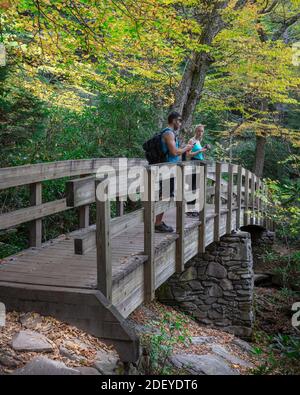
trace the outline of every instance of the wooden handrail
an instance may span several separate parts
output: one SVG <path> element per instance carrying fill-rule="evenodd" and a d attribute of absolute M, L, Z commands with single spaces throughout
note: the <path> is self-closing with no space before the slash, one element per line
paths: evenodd
<path fill-rule="evenodd" d="M 155 216 L 176 207 L 176 234 L 171 237 L 176 256 L 175 267 L 177 273 L 182 273 L 186 261 L 192 257 L 186 238 L 192 235 L 193 245 L 193 253 L 204 253 L 207 245 L 214 241 L 218 241 L 221 235 L 230 234 L 232 230 L 238 228 L 243 224 L 262 224 L 261 215 L 264 207 L 256 192 L 264 188 L 262 180 L 249 171 L 235 164 L 196 161 L 146 166 L 144 160 L 132 160 L 131 165 L 140 166 L 145 173 L 144 184 L 139 191 L 142 195 L 143 207 L 131 213 L 111 219 L 111 200 L 123 198 L 127 189 L 127 177 L 123 180 L 116 196 L 111 195 L 104 202 L 96 199 L 98 185 L 109 187 L 109 171 L 105 178 L 97 180 L 95 174 L 99 165 L 113 166 L 111 171 L 115 172 L 113 165 L 117 165 L 117 159 L 108 159 L 107 161 L 97 160 L 58 162 L 54 164 L 45 164 L 21 167 L 21 169 L 12 168 L 12 173 L 10 177 L 6 169 L 0 169 L 0 173 L 6 176 L 5 181 L 0 180 L 0 186 L 24 185 L 29 181 L 31 206 L 0 215 L 0 230 L 26 222 L 30 222 L 30 245 L 36 247 L 41 246 L 41 220 L 46 216 L 73 208 L 82 208 L 81 213 L 80 230 L 73 234 L 75 253 L 83 255 L 96 248 L 97 272 L 97 288 L 111 303 L 113 298 L 113 276 L 111 240 L 132 227 L 144 227 L 144 250 L 140 252 L 143 256 L 142 268 L 144 277 L 144 301 L 152 301 L 155 295 L 155 289 L 162 283 L 157 279 L 160 275 L 160 266 L 156 267 L 157 261 L 155 245 Z M 47 175 L 52 179 L 70 176 L 80 177 L 66 181 L 66 198 L 46 203 L 42 203 L 42 182 Z M 175 178 L 175 197 L 167 201 L 157 199 L 162 166 L 175 168 L 165 178 Z M 185 189 L 187 182 L 192 176 L 196 176 L 196 191 L 192 191 L 199 206 L 199 218 L 185 225 L 186 200 L 194 199 L 192 194 L 188 195 Z M 89 205 L 96 202 L 96 225 L 88 226 L 88 215 Z M 118 214 L 122 215 L 122 202 L 118 202 Z M 24 173 L 25 169 L 33 169 L 33 173 L 29 175 Z M 119 174 L 127 174 L 127 169 L 121 169 Z M 178 191 L 185 191 L 181 200 Z M 152 197 L 145 200 L 145 195 Z M 191 176 L 189 169 L 193 171 Z"/>
<path fill-rule="evenodd" d="M 79 227 L 84 228 L 88 226 L 88 205 L 95 202 L 95 191 L 94 187 L 95 175 L 89 177 L 88 174 L 95 174 L 100 166 L 109 166 L 118 169 L 119 160 L 124 158 L 101 158 L 96 159 L 65 161 L 50 163 L 45 163 L 0 169 L 0 189 L 28 184 L 30 188 L 30 207 L 20 209 L 0 215 L 0 230 L 4 230 L 24 223 L 29 222 L 30 240 L 30 246 L 39 246 L 41 242 L 41 220 L 45 217 L 65 211 L 73 207 L 78 207 L 80 211 Z M 221 211 L 224 212 L 224 203 L 230 212 L 234 208 L 235 203 L 237 208 L 236 221 L 238 225 L 242 207 L 245 208 L 244 219 L 248 224 L 249 209 L 252 210 L 252 223 L 254 214 L 259 215 L 263 208 L 261 202 L 256 196 L 256 191 L 262 188 L 262 181 L 249 171 L 244 169 L 237 165 L 231 165 L 224 163 L 190 161 L 188 162 L 180 162 L 179 166 L 189 166 L 194 169 L 200 165 L 206 167 L 206 179 L 211 180 L 212 186 L 207 187 L 207 194 L 210 199 L 214 199 L 215 209 L 215 224 L 214 239 L 218 241 L 218 233 Z M 79 179 L 67 181 L 66 186 L 66 199 L 43 203 L 41 197 L 42 181 L 76 176 L 80 177 Z M 176 205 L 174 201 L 166 202 L 161 201 L 155 203 L 154 208 L 156 215 Z M 232 175 L 237 174 L 238 181 L 236 186 L 232 183 L 230 194 L 228 194 L 229 182 L 223 179 L 222 174 L 227 173 L 231 169 Z M 145 161 L 141 159 L 128 159 L 128 168 L 135 166 L 145 166 Z M 119 215 L 123 213 L 122 195 L 117 195 L 117 210 Z M 164 166 L 174 166 L 174 164 L 164 163 L 153 166 L 159 170 Z M 155 183 L 155 192 L 158 192 L 158 183 Z M 249 183 L 251 179 L 251 193 L 249 193 Z M 243 178 L 245 178 L 245 185 L 243 185 Z"/>

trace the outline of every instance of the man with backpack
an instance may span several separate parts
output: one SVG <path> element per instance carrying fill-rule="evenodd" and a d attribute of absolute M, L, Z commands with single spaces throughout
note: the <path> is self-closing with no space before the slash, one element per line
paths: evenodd
<path fill-rule="evenodd" d="M 171 112 L 168 117 L 168 127 L 166 128 L 160 133 L 156 135 L 151 139 L 146 142 L 143 146 L 147 160 L 150 164 L 165 163 L 163 162 L 175 163 L 179 162 L 182 154 L 191 151 L 192 145 L 189 144 L 183 148 L 179 147 L 178 135 L 182 122 L 181 115 L 177 112 Z M 174 231 L 173 227 L 166 225 L 163 221 L 164 212 L 156 217 L 155 228 L 155 232 L 166 233 L 170 233 Z M 171 196 L 174 196 L 174 178 L 171 178 Z"/>

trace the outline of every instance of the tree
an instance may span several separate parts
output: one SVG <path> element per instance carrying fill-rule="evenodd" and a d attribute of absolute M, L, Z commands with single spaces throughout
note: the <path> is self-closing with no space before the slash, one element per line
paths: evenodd
<path fill-rule="evenodd" d="M 212 48 L 213 42 L 217 35 L 225 28 L 226 24 L 223 16 L 224 10 L 228 9 L 233 11 L 237 11 L 244 8 L 248 1 L 237 1 L 235 2 L 214 0 L 216 1 L 200 1 L 194 3 L 192 10 L 193 17 L 199 25 L 201 32 L 199 35 L 199 43 L 204 47 L 199 50 L 193 51 L 187 60 L 185 68 L 178 88 L 175 94 L 175 101 L 171 109 L 178 111 L 182 114 L 185 128 L 188 129 L 191 127 L 196 107 L 198 105 L 203 89 L 206 76 L 210 66 L 214 63 L 214 59 L 212 55 Z"/>
<path fill-rule="evenodd" d="M 234 26 L 225 29 L 214 39 L 213 54 L 216 60 L 212 66 L 204 87 L 203 98 L 204 103 L 200 103 L 200 109 L 210 108 L 216 111 L 223 111 L 225 115 L 224 128 L 230 132 L 232 138 L 248 131 L 254 131 L 256 135 L 256 146 L 254 171 L 257 175 L 262 176 L 264 164 L 265 148 L 269 136 L 281 137 L 290 140 L 294 145 L 299 145 L 299 131 L 295 128 L 289 128 L 283 115 L 286 110 L 292 111 L 293 107 L 298 105 L 298 96 L 300 81 L 298 70 L 292 65 L 292 48 L 290 43 L 278 38 L 278 30 L 283 31 L 281 24 L 275 26 L 269 22 L 275 19 L 274 12 L 279 13 L 279 2 L 272 2 L 272 6 L 261 8 L 260 2 L 256 2 L 249 7 L 245 7 L 236 17 Z M 298 39 L 296 33 L 297 25 L 290 24 L 289 31 L 294 40 Z M 289 11 L 291 15 L 296 15 L 296 2 L 289 5 Z M 289 22 L 296 20 L 292 17 L 288 17 Z M 288 26 L 287 21 L 284 27 Z"/>

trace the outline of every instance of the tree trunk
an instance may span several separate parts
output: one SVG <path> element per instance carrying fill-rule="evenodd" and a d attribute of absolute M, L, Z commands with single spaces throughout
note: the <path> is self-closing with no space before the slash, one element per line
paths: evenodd
<path fill-rule="evenodd" d="M 255 161 L 253 171 L 258 177 L 262 177 L 263 175 L 265 156 L 266 137 L 264 136 L 258 135 L 260 136 L 256 136 L 256 142 Z"/>
<path fill-rule="evenodd" d="M 187 62 L 181 81 L 175 95 L 175 101 L 171 108 L 172 111 L 177 111 L 181 113 L 183 118 L 183 129 L 186 131 L 191 128 L 193 121 L 193 117 L 196 107 L 200 100 L 207 72 L 210 66 L 214 62 L 211 56 L 208 52 L 202 51 L 200 52 L 195 52 Z M 202 14 L 198 17 L 198 22 L 201 26 L 203 30 L 200 38 L 199 43 L 205 45 L 210 46 L 216 36 L 225 26 L 221 16 L 223 9 L 227 7 L 229 1 L 216 1 L 210 3 L 208 12 Z"/>

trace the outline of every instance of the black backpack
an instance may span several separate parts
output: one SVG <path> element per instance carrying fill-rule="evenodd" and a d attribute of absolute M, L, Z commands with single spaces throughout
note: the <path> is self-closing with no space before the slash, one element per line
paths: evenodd
<path fill-rule="evenodd" d="M 144 143 L 143 146 L 142 146 L 145 152 L 145 156 L 150 165 L 155 164 L 162 163 L 166 162 L 166 155 L 167 154 L 162 151 L 162 136 L 165 131 L 170 130 L 172 129 L 170 128 L 166 128 L 161 132 L 155 135 Z"/>

